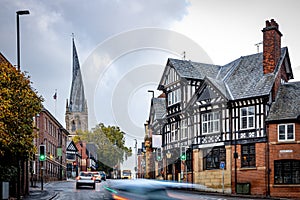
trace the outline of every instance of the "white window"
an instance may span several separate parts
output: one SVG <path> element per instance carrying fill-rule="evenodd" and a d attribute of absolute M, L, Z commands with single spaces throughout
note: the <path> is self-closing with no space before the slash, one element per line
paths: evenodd
<path fill-rule="evenodd" d="M 178 80 L 178 76 L 174 69 L 172 68 L 170 68 L 169 72 L 166 76 L 166 83 L 167 85 L 172 83 Z"/>
<path fill-rule="evenodd" d="M 251 106 L 242 108 L 241 107 L 240 116 L 241 129 L 247 129 L 254 128 L 254 106 Z"/>
<path fill-rule="evenodd" d="M 173 91 L 169 93 L 168 94 L 168 106 L 170 106 L 180 102 L 181 100 L 181 94 L 180 89 L 178 89 Z"/>
<path fill-rule="evenodd" d="M 206 113 L 202 114 L 202 132 L 203 134 L 216 133 L 220 131 L 220 116 L 219 112 L 209 112 L 211 113 Z"/>
<path fill-rule="evenodd" d="M 181 138 L 184 138 L 182 139 L 187 138 L 187 133 L 188 131 L 187 120 L 185 119 L 181 121 Z"/>
<path fill-rule="evenodd" d="M 282 124 L 278 125 L 278 141 L 294 141 L 295 139 L 294 124 Z"/>
<path fill-rule="evenodd" d="M 175 141 L 179 140 L 178 139 L 178 132 L 177 128 L 176 123 L 172 123 L 171 126 L 171 138 L 172 142 Z"/>

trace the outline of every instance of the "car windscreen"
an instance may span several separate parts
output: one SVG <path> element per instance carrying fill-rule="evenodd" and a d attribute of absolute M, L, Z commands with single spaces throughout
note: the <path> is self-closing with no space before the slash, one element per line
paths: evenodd
<path fill-rule="evenodd" d="M 82 176 L 89 177 L 94 175 L 92 173 L 88 173 L 82 172 L 81 171 L 80 176 Z"/>

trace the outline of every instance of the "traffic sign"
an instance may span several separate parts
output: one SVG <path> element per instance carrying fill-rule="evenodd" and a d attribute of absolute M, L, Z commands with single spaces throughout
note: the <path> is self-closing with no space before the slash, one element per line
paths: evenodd
<path fill-rule="evenodd" d="M 220 168 L 223 169 L 225 168 L 225 163 L 226 162 L 222 161 L 220 163 Z"/>

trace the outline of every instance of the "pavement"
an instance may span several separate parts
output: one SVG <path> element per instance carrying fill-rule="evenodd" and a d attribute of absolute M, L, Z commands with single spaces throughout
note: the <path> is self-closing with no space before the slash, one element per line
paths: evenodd
<path fill-rule="evenodd" d="M 43 186 L 43 190 L 41 190 L 41 185 L 40 183 L 36 183 L 36 186 L 32 187 L 29 188 L 29 195 L 26 196 L 22 199 L 27 200 L 50 200 L 55 198 L 57 194 L 56 192 L 51 191 L 47 190 L 47 185 L 50 183 L 44 183 Z"/>

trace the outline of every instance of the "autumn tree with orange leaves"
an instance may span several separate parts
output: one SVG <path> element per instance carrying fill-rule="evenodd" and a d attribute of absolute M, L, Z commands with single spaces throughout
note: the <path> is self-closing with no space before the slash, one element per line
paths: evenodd
<path fill-rule="evenodd" d="M 30 77 L 25 74 L 20 72 L 8 62 L 0 62 L 0 180 L 10 180 L 16 173 L 17 164 L 20 159 L 24 160 L 28 160 L 33 157 L 36 152 L 36 148 L 33 143 L 33 140 L 35 136 L 33 132 L 33 117 L 40 112 L 42 108 L 42 97 L 38 95 L 36 91 L 31 86 Z"/>

